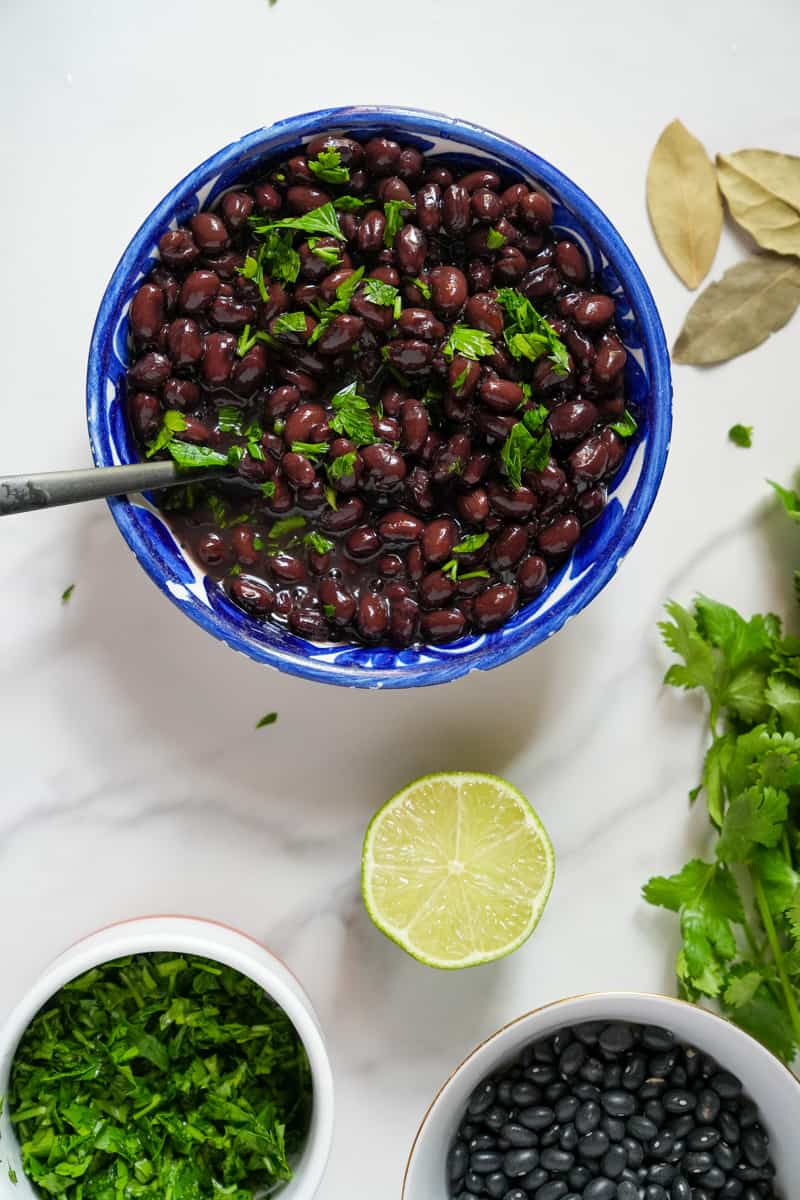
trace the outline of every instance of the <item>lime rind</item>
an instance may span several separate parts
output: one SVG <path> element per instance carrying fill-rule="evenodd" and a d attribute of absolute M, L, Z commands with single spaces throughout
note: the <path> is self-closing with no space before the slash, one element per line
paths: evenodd
<path fill-rule="evenodd" d="M 494 961 L 513 952 L 529 938 L 540 919 L 552 887 L 555 868 L 552 844 L 544 827 L 526 798 L 512 785 L 496 776 L 473 772 L 445 772 L 421 777 L 396 794 L 373 816 L 365 835 L 362 856 L 362 895 L 369 916 L 380 931 L 418 961 L 435 968 L 453 970 Z"/>

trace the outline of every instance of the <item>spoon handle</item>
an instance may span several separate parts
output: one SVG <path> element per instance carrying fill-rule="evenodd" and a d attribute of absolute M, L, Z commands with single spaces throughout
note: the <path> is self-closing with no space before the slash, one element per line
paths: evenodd
<path fill-rule="evenodd" d="M 0 476 L 0 516 L 75 503 L 170 486 L 215 477 L 223 472 L 203 468 L 194 472 L 180 471 L 172 461 L 157 461 L 104 468 L 92 468 L 27 475 Z"/>

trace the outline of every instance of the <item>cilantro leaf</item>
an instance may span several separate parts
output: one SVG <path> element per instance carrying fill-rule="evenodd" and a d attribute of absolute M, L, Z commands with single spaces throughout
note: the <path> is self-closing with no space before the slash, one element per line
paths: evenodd
<path fill-rule="evenodd" d="M 506 237 L 493 227 L 489 229 L 486 240 L 487 249 L 492 250 L 501 248 L 506 242 Z"/>
<path fill-rule="evenodd" d="M 254 728 L 259 729 L 274 724 L 277 720 L 278 716 L 277 712 L 270 712 L 261 717 Z"/>
<path fill-rule="evenodd" d="M 508 436 L 501 450 L 501 458 L 505 466 L 510 484 L 515 489 L 522 487 L 522 475 L 524 470 L 540 471 L 544 469 L 549 461 L 552 442 L 550 433 L 547 429 L 538 437 L 531 433 L 523 419 L 515 424 Z"/>
<path fill-rule="evenodd" d="M 432 292 L 429 284 L 420 278 L 406 277 L 406 282 L 418 289 L 426 301 L 430 301 L 432 296 Z"/>
<path fill-rule="evenodd" d="M 326 457 L 329 447 L 326 442 L 318 443 L 293 442 L 291 446 L 291 451 L 312 459 Z"/>
<path fill-rule="evenodd" d="M 784 729 L 792 733 L 800 736 L 800 685 L 793 676 L 785 672 L 775 672 L 769 676 L 764 693 L 764 698 L 766 702 L 775 712 L 780 719 Z"/>
<path fill-rule="evenodd" d="M 500 288 L 497 292 L 496 299 L 504 309 L 507 317 L 504 336 L 509 352 L 517 359 L 524 358 L 534 361 L 548 353 L 556 374 L 565 375 L 569 369 L 568 353 L 566 347 L 548 322 L 539 314 L 530 301 L 517 290 L 512 288 Z"/>
<path fill-rule="evenodd" d="M 316 178 L 322 181 L 337 184 L 348 182 L 350 178 L 350 173 L 348 169 L 341 165 L 341 153 L 332 147 L 322 149 L 315 159 L 310 159 L 308 163 L 309 169 Z"/>
<path fill-rule="evenodd" d="M 643 897 L 649 903 L 679 912 L 683 943 L 676 966 L 678 976 L 690 992 L 716 996 L 723 989 L 727 964 L 736 955 L 736 943 L 731 924 L 744 922 L 744 911 L 733 875 L 723 863 L 708 863 L 695 859 L 688 863 L 676 876 L 652 878 L 643 889 Z"/>
<path fill-rule="evenodd" d="M 329 201 L 304 214 L 280 219 L 276 221 L 266 222 L 261 217 L 249 218 L 255 233 L 261 235 L 266 235 L 278 230 L 288 230 L 333 237 L 342 242 L 346 239 L 340 227 L 333 202 Z"/>
<path fill-rule="evenodd" d="M 456 353 L 471 360 L 476 360 L 481 357 L 492 356 L 495 352 L 495 347 L 487 333 L 464 325 L 456 324 L 452 329 L 442 351 L 446 360 L 451 361 Z"/>
<path fill-rule="evenodd" d="M 337 299 L 327 306 L 322 312 L 319 320 L 308 341 L 308 346 L 313 345 L 336 317 L 349 311 L 352 298 L 364 275 L 363 265 L 353 272 L 337 286 L 336 293 Z"/>
<path fill-rule="evenodd" d="M 737 1008 L 749 1003 L 763 983 L 763 975 L 761 970 L 750 970 L 742 974 L 733 976 L 724 993 L 724 1000 L 727 1005 L 733 1008 Z"/>
<path fill-rule="evenodd" d="M 276 485 L 273 481 L 268 481 L 259 484 L 259 490 L 265 498 L 270 499 L 275 495 Z"/>
<path fill-rule="evenodd" d="M 161 428 L 155 438 L 147 444 L 145 457 L 149 458 L 161 450 L 167 448 L 176 433 L 185 431 L 187 425 L 185 416 L 178 410 L 167 410 L 163 415 Z"/>
<path fill-rule="evenodd" d="M 221 406 L 217 411 L 217 419 L 216 424 L 219 432 L 241 434 L 241 428 L 242 410 L 236 405 L 230 404 Z"/>
<path fill-rule="evenodd" d="M 243 356 L 258 342 L 262 342 L 271 347 L 275 348 L 278 344 L 274 338 L 266 332 L 261 330 L 257 330 L 251 334 L 251 328 L 249 324 L 246 324 L 239 338 L 237 345 L 236 352 L 239 357 Z"/>
<path fill-rule="evenodd" d="M 301 333 L 305 333 L 307 326 L 307 321 L 306 314 L 300 311 L 281 314 L 275 318 L 272 328 L 275 334 L 296 332 Z"/>
<path fill-rule="evenodd" d="M 302 516 L 297 515 L 279 519 L 274 522 L 268 533 L 269 540 L 276 540 L 288 534 L 304 528 L 306 524 L 306 519 Z"/>
<path fill-rule="evenodd" d="M 335 413 L 328 424 L 335 432 L 348 438 L 359 445 L 371 444 L 377 441 L 373 426 L 370 407 L 368 401 L 357 393 L 357 385 L 355 380 L 337 392 L 330 400 Z"/>
<path fill-rule="evenodd" d="M 222 454 L 205 446 L 174 440 L 167 445 L 167 450 L 180 469 L 187 469 L 206 468 L 217 469 L 230 465 L 231 459 L 228 454 Z"/>
<path fill-rule="evenodd" d="M 733 798 L 730 802 L 726 811 L 717 848 L 717 856 L 723 861 L 731 863 L 741 863 L 750 861 L 756 846 L 773 847 L 780 841 L 782 830 L 788 812 L 789 798 L 786 792 L 775 788 L 753 786 Z"/>
<path fill-rule="evenodd" d="M 75 589 L 75 585 L 74 583 L 65 588 L 61 595 L 61 604 L 67 604 L 70 600 Z"/>
<path fill-rule="evenodd" d="M 364 298 L 374 304 L 389 307 L 393 307 L 400 294 L 397 288 L 378 279 L 370 279 L 365 280 L 363 292 Z"/>
<path fill-rule="evenodd" d="M 729 1016 L 744 1030 L 760 1041 L 785 1062 L 791 1063 L 795 1056 L 798 1040 L 786 1010 L 775 997 L 770 989 L 762 984 L 752 999 L 735 1007 L 730 1006 Z"/>
<path fill-rule="evenodd" d="M 374 203 L 374 199 L 368 196 L 362 197 L 358 197 L 351 195 L 344 195 L 337 198 L 333 201 L 335 209 L 344 212 L 355 212 Z"/>
<path fill-rule="evenodd" d="M 633 436 L 637 431 L 638 425 L 632 413 L 626 409 L 624 416 L 621 420 L 611 423 L 609 427 L 620 436 L 627 439 Z"/>
<path fill-rule="evenodd" d="M 403 200 L 389 200 L 384 202 L 384 210 L 386 221 L 384 235 L 384 244 L 386 248 L 392 248 L 397 234 L 404 224 L 403 213 L 414 210 L 414 204 Z"/>
<path fill-rule="evenodd" d="M 337 247 L 327 246 L 320 245 L 322 239 L 318 237 L 309 237 L 308 244 L 313 254 L 332 267 L 342 261 L 340 251 Z"/>
<path fill-rule="evenodd" d="M 327 538 L 322 534 L 316 530 L 312 530 L 304 535 L 303 541 L 305 546 L 313 550 L 320 555 L 324 555 L 334 549 L 334 542 Z"/>
<path fill-rule="evenodd" d="M 481 533 L 469 535 L 457 544 L 453 546 L 452 553 L 457 554 L 470 554 L 475 552 L 484 546 L 488 540 L 490 535 L 487 531 Z"/>
<path fill-rule="evenodd" d="M 753 427 L 740 424 L 735 424 L 728 430 L 728 439 L 735 445 L 742 448 L 750 448 L 752 444 Z"/>
<path fill-rule="evenodd" d="M 337 457 L 326 464 L 326 471 L 328 478 L 331 483 L 353 475 L 356 465 L 357 453 L 354 451 Z M 332 499 L 326 492 L 330 506 L 335 510 L 337 505 Z M 333 493 L 333 500 L 335 502 L 335 493 Z"/>

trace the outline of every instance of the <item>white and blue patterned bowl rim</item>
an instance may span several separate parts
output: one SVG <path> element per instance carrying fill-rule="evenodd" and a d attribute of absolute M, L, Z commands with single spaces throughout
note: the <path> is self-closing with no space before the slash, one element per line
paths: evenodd
<path fill-rule="evenodd" d="M 607 290 L 615 294 L 618 321 L 628 353 L 626 386 L 642 418 L 601 518 L 586 531 L 569 561 L 554 574 L 544 592 L 496 632 L 463 638 L 450 645 L 399 649 L 310 643 L 274 626 L 259 624 L 232 605 L 219 586 L 187 561 L 148 496 L 118 497 L 108 501 L 115 521 L 138 560 L 160 589 L 205 630 L 252 658 L 304 678 L 346 686 L 388 688 L 424 686 L 453 680 L 474 669 L 490 669 L 518 656 L 552 635 L 590 602 L 607 583 L 638 536 L 654 502 L 666 462 L 671 430 L 671 384 L 669 356 L 661 322 L 648 286 L 623 239 L 595 203 L 566 176 L 530 150 L 484 128 L 435 113 L 403 108 L 360 106 L 329 109 L 298 115 L 248 134 L 207 159 L 177 184 L 151 212 L 125 250 L 102 298 L 91 341 L 87 378 L 88 429 L 95 463 L 100 467 L 137 460 L 136 448 L 125 421 L 120 392 L 125 373 L 127 309 L 142 276 L 151 268 L 160 236 L 260 164 L 282 157 L 321 131 L 349 131 L 363 137 L 388 132 L 441 157 L 452 154 L 458 162 L 498 162 L 505 172 L 542 185 L 554 201 L 554 226 L 580 241 Z"/>

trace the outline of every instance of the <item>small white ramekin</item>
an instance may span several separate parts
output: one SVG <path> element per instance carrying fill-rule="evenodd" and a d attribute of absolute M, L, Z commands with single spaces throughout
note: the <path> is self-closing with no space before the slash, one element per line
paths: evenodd
<path fill-rule="evenodd" d="M 256 982 L 289 1016 L 306 1050 L 310 1064 L 313 1093 L 313 1107 L 309 1132 L 291 1181 L 280 1192 L 281 1200 L 311 1200 L 319 1188 L 332 1144 L 334 1099 L 332 1071 L 318 1020 L 304 989 L 286 966 L 257 941 L 230 927 L 204 919 L 168 915 L 133 919 L 104 928 L 73 945 L 52 962 L 11 1013 L 0 1033 L 0 1098 L 7 1094 L 9 1075 L 17 1045 L 34 1015 L 64 984 L 97 965 L 131 954 L 163 951 L 199 955 L 230 966 Z M 33 1200 L 37 1195 L 22 1171 L 18 1146 L 9 1117 L 8 1106 L 4 1104 L 0 1124 L 0 1200 Z M 8 1166 L 16 1172 L 18 1184 L 9 1182 Z"/>
<path fill-rule="evenodd" d="M 769 1134 L 779 1193 L 789 1200 L 799 1194 L 793 1191 L 800 1176 L 800 1082 L 782 1063 L 754 1039 L 729 1022 L 697 1006 L 665 996 L 625 992 L 592 994 L 561 1000 L 521 1016 L 484 1041 L 457 1068 L 436 1095 L 419 1128 L 407 1163 L 401 1200 L 447 1200 L 446 1161 L 449 1148 L 472 1091 L 488 1075 L 514 1058 L 524 1047 L 564 1026 L 595 1020 L 624 1021 L 668 1027 L 680 1039 L 708 1053 L 739 1078 L 759 1109 Z"/>

